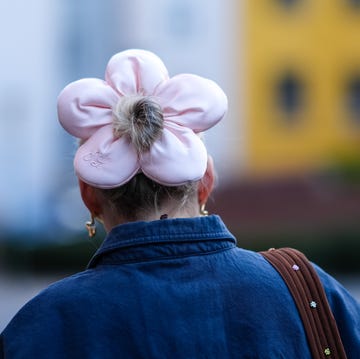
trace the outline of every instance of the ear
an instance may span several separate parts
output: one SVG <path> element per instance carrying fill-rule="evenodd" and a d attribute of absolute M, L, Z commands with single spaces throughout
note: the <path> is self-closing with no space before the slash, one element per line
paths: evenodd
<path fill-rule="evenodd" d="M 214 187 L 215 179 L 215 174 L 213 160 L 211 156 L 208 156 L 207 168 L 205 173 L 198 186 L 198 199 L 199 205 L 207 204 L 206 203 Z"/>
<path fill-rule="evenodd" d="M 96 193 L 95 188 L 86 183 L 79 179 L 79 186 L 82 199 L 85 205 L 93 216 L 98 217 L 101 213 L 101 207 L 100 202 Z"/>

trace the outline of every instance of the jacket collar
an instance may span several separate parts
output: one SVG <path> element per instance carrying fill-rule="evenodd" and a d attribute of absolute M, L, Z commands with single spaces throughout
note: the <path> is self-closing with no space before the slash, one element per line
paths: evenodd
<path fill-rule="evenodd" d="M 218 251 L 232 248 L 236 246 L 236 242 L 235 238 L 228 230 L 218 215 L 212 215 L 211 216 L 191 218 L 166 219 L 147 222 L 133 222 L 120 225 L 112 229 L 106 237 L 103 243 L 99 249 L 88 264 L 88 268 L 92 268 L 99 264 L 115 264 L 128 263 L 163 258 L 172 258 L 182 256 Z"/>

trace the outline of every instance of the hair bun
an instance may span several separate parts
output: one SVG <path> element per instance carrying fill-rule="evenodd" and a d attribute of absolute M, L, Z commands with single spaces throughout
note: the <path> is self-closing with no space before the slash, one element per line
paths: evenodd
<path fill-rule="evenodd" d="M 124 135 L 128 137 L 139 154 L 149 151 L 152 145 L 161 135 L 163 128 L 163 122 L 164 122 L 162 110 L 159 104 L 154 101 L 151 97 L 141 96 L 123 96 L 118 102 L 114 110 L 113 127 L 114 137 L 119 138 Z"/>

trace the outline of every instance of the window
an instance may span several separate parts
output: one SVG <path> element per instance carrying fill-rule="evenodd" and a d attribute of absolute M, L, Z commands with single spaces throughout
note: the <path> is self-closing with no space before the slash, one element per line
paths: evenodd
<path fill-rule="evenodd" d="M 351 118 L 353 118 L 359 125 L 360 123 L 360 73 L 355 75 L 354 75 L 349 79 L 345 89 L 346 93 L 345 94 L 345 98 L 347 110 L 350 114 Z"/>
<path fill-rule="evenodd" d="M 275 0 L 279 3 L 284 6 L 289 8 L 292 7 L 292 6 L 297 4 L 300 0 Z"/>
<path fill-rule="evenodd" d="M 278 107 L 282 112 L 289 119 L 293 119 L 295 115 L 299 113 L 299 112 L 303 106 L 304 91 L 304 87 L 302 82 L 300 78 L 296 73 L 288 71 L 279 77 L 276 83 L 275 89 L 276 103 Z"/>
<path fill-rule="evenodd" d="M 347 1 L 352 8 L 355 8 L 360 10 L 360 0 L 347 0 Z"/>

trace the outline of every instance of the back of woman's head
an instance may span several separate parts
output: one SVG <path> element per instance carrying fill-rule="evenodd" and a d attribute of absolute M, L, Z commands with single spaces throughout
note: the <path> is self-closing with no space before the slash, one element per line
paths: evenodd
<path fill-rule="evenodd" d="M 149 151 L 152 145 L 161 135 L 163 127 L 163 116 L 160 106 L 153 100 L 149 97 L 137 96 L 132 96 L 128 97 L 123 97 L 117 104 L 113 113 L 114 117 L 113 123 L 114 137 L 127 136 L 134 146 L 137 153 L 140 154 Z M 186 189 L 180 190 L 185 186 L 167 187 L 159 184 L 139 173 L 122 186 L 112 189 L 100 189 L 101 193 L 106 200 L 110 203 L 118 215 L 130 221 L 145 217 L 149 211 L 157 210 L 170 197 L 182 202 L 186 201 Z"/>
<path fill-rule="evenodd" d="M 227 99 L 220 87 L 210 80 L 194 75 L 182 74 L 169 78 L 167 70 L 161 60 L 151 52 L 140 50 L 127 50 L 113 56 L 108 63 L 104 80 L 89 78 L 76 81 L 65 87 L 58 97 L 58 113 L 60 122 L 68 132 L 81 140 L 81 144 L 75 156 L 74 165 L 76 173 L 80 180 L 98 189 L 104 197 L 113 205 L 117 212 L 129 219 L 137 219 L 142 213 L 160 207 L 168 201 L 175 200 L 182 206 L 186 206 L 187 201 L 196 194 L 197 182 L 204 176 L 207 165 L 207 152 L 199 134 L 216 124 L 224 115 L 227 109 Z"/>

